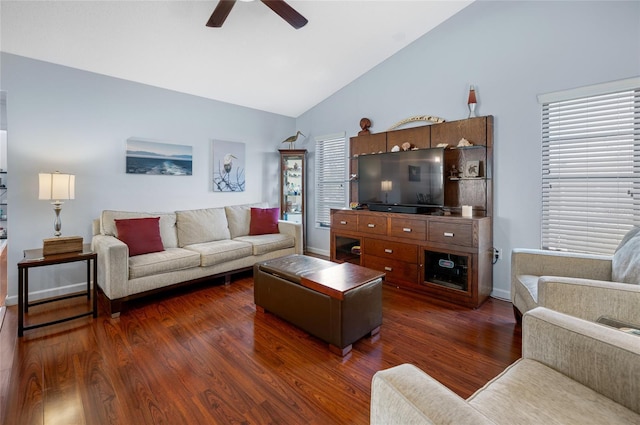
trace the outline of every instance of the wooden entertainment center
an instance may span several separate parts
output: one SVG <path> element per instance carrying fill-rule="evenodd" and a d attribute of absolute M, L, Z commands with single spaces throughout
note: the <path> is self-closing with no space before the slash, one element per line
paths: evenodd
<path fill-rule="evenodd" d="M 493 116 L 486 116 L 355 137 L 350 138 L 350 174 L 357 174 L 358 156 L 390 151 L 408 141 L 412 148 L 430 148 L 444 142 L 449 145 L 444 154 L 444 209 L 435 213 L 411 214 L 341 209 L 331 210 L 331 232 L 330 248 L 332 261 L 349 262 L 385 272 L 385 282 L 402 288 L 419 292 L 475 309 L 488 298 L 492 290 L 492 263 L 493 259 L 492 212 Z M 350 182 L 350 200 L 357 203 L 357 178 Z M 472 206 L 473 217 L 461 217 L 462 205 Z M 474 173 L 460 173 L 470 164 L 478 166 Z M 463 137 L 471 142 L 472 146 L 456 147 Z"/>

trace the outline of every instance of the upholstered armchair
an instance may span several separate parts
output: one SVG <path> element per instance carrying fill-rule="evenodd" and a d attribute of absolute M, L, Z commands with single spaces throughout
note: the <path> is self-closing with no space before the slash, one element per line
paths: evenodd
<path fill-rule="evenodd" d="M 371 407 L 371 424 L 454 424 L 458 425 L 501 424 L 609 424 L 640 424 L 640 337 L 623 331 L 538 306 L 523 316 L 523 357 L 465 400 L 413 365 L 405 364 L 377 372 L 372 379 Z"/>
<path fill-rule="evenodd" d="M 625 236 L 613 256 L 606 256 L 532 249 L 513 249 L 511 260 L 511 298 L 516 318 L 520 319 L 521 315 L 538 306 L 542 306 L 589 320 L 595 320 L 602 316 L 614 316 L 620 320 L 640 324 L 640 228 L 636 227 Z"/>

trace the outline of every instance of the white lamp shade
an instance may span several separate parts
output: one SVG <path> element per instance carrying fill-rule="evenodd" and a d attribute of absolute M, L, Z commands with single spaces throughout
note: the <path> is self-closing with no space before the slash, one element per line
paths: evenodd
<path fill-rule="evenodd" d="M 57 173 L 39 173 L 39 200 L 60 200 L 75 199 L 75 175 L 67 174 Z"/>
<path fill-rule="evenodd" d="M 392 181 L 382 181 L 381 184 L 381 190 L 387 192 L 391 191 L 392 189 Z"/>

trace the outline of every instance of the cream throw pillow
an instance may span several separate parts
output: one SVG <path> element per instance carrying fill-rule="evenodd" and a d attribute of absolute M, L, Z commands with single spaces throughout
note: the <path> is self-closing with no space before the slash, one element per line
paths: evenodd
<path fill-rule="evenodd" d="M 612 281 L 634 284 L 640 284 L 640 227 L 635 227 L 627 233 L 616 250 L 612 260 Z"/>
<path fill-rule="evenodd" d="M 230 239 L 230 233 L 224 208 L 213 208 L 192 210 L 180 211 L 176 211 L 176 217 L 178 241 L 179 247 L 183 247 L 189 245 L 219 240 Z"/>
<path fill-rule="evenodd" d="M 264 202 L 260 203 L 230 206 L 225 207 L 231 238 L 249 235 L 250 230 L 251 212 L 251 208 L 268 208 L 268 203 Z"/>

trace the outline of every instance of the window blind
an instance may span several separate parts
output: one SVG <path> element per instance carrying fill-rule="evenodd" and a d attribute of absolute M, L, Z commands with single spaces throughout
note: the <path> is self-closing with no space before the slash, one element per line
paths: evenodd
<path fill-rule="evenodd" d="M 316 138 L 315 165 L 316 170 L 315 177 L 316 188 L 315 193 L 315 217 L 316 227 L 330 228 L 330 208 L 342 208 L 346 206 L 347 200 L 346 190 L 347 154 L 345 133 L 340 134 Z"/>
<path fill-rule="evenodd" d="M 611 92 L 577 97 L 572 97 L 570 92 L 563 92 L 566 98 L 542 103 L 542 245 L 543 249 L 574 251 L 602 254 L 612 254 L 624 235 L 632 226 L 640 224 L 640 84 L 634 80 L 635 87 Z"/>

